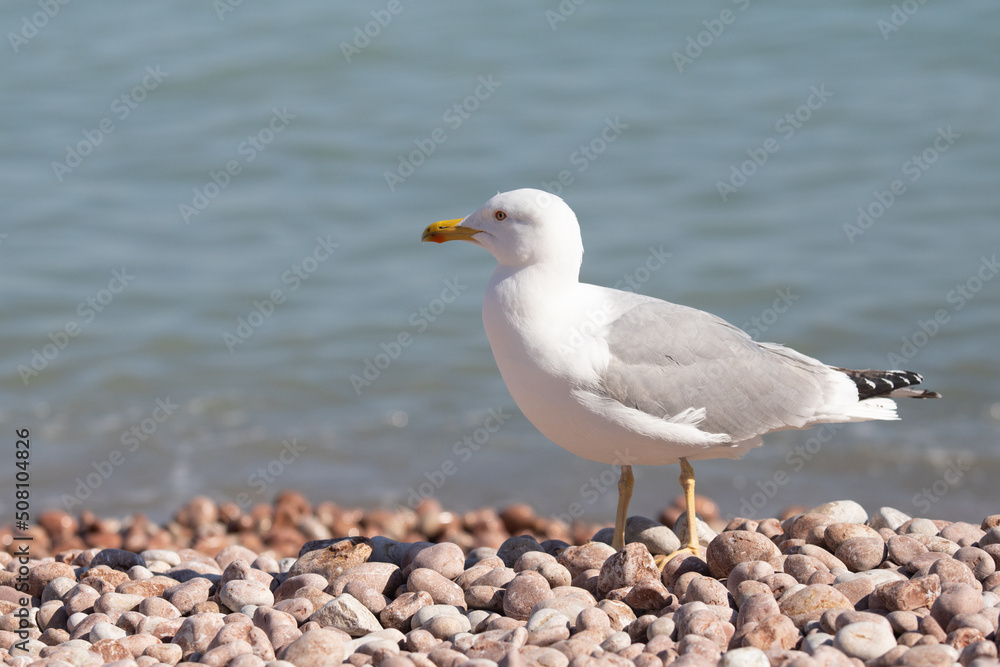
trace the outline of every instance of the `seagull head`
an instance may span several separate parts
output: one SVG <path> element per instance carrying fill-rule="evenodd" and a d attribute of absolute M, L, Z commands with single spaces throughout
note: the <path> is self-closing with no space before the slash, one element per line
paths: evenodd
<path fill-rule="evenodd" d="M 521 189 L 497 194 L 476 211 L 464 218 L 440 221 L 430 225 L 423 231 L 422 240 L 439 243 L 454 240 L 469 241 L 486 249 L 496 258 L 499 264 L 515 269 L 538 264 L 563 265 L 578 272 L 582 261 L 583 249 L 579 225 L 575 214 L 561 198 L 544 191 L 533 189 Z"/>

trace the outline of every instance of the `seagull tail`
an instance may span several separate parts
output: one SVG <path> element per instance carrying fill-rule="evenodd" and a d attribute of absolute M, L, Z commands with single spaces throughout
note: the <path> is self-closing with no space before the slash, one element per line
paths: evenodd
<path fill-rule="evenodd" d="M 843 373 L 854 382 L 858 392 L 860 402 L 867 402 L 877 397 L 910 398 L 941 398 L 939 392 L 911 388 L 912 385 L 920 384 L 923 380 L 922 376 L 912 371 L 900 370 L 853 370 L 841 368 L 833 369 Z"/>

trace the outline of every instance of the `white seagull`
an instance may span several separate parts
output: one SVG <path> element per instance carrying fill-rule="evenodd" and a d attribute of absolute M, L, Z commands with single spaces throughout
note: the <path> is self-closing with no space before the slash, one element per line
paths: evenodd
<path fill-rule="evenodd" d="M 693 470 L 689 460 L 738 457 L 762 443 L 761 436 L 780 430 L 809 428 L 815 424 L 898 419 L 893 397 L 936 398 L 938 393 L 908 388 L 923 381 L 920 375 L 909 371 L 851 370 L 833 367 L 778 344 L 756 342 L 742 330 L 709 313 L 646 296 L 579 282 L 579 274 L 584 251 L 577 217 L 562 199 L 540 190 L 524 189 L 498 194 L 465 218 L 437 222 L 424 229 L 422 241 L 465 240 L 487 249 L 499 262 L 485 292 L 482 320 L 498 367 L 514 402 L 539 431 L 562 448 L 590 460 L 621 466 L 618 507 L 612 545 L 617 550 L 624 548 L 625 522 L 633 484 L 631 464 L 661 465 L 679 462 L 687 509 L 689 545 L 678 551 L 701 555 L 695 525 Z"/>

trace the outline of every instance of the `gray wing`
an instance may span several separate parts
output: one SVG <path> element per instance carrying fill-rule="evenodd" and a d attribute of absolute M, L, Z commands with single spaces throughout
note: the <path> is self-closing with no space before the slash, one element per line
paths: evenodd
<path fill-rule="evenodd" d="M 830 382 L 830 367 L 779 345 L 755 343 L 745 332 L 710 314 L 694 309 L 653 299 L 642 299 L 607 326 L 607 338 L 611 359 L 603 377 L 603 389 L 610 398 L 657 417 L 670 417 L 690 408 L 706 408 L 706 418 L 700 428 L 708 433 L 728 433 L 735 443 L 773 431 L 805 425 L 824 401 L 825 388 Z"/>

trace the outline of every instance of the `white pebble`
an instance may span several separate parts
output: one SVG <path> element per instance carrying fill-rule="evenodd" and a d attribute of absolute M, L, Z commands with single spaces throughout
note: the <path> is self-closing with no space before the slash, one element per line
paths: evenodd
<path fill-rule="evenodd" d="M 745 647 L 727 651 L 721 658 L 719 662 L 720 667 L 769 667 L 770 663 L 765 653 L 758 648 L 752 647 Z"/>
<path fill-rule="evenodd" d="M 893 633 L 887 623 L 880 623 L 869 621 L 863 621 L 849 624 L 839 630 L 833 639 L 833 646 L 849 656 L 865 661 L 877 659 L 896 646 L 896 641 Z"/>
<path fill-rule="evenodd" d="M 105 639 L 121 639 L 127 635 L 125 630 L 105 621 L 102 621 L 95 624 L 88 636 L 89 640 L 92 644 Z"/>

